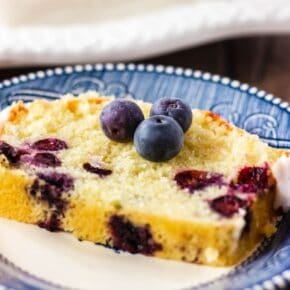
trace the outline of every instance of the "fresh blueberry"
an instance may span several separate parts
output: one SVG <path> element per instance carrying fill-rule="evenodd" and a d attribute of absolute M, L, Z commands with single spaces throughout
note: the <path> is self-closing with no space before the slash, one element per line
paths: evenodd
<path fill-rule="evenodd" d="M 171 117 L 175 119 L 179 124 L 182 128 L 185 133 L 189 128 L 192 122 L 192 111 L 189 105 L 184 102 L 180 99 L 176 98 L 169 98 L 165 97 L 156 101 L 153 105 L 150 112 L 150 116 L 159 115 L 163 115 Z"/>
<path fill-rule="evenodd" d="M 174 119 L 166 116 L 161 115 L 157 115 L 149 118 L 143 121 L 138 127 L 134 135 L 134 144 L 138 153 L 143 157 L 148 160 L 157 162 L 166 161 L 176 156 L 180 151 L 183 145 L 184 138 L 182 129 Z"/>
<path fill-rule="evenodd" d="M 101 126 L 104 133 L 107 137 L 115 141 L 120 142 L 127 142 L 133 139 L 134 133 L 139 123 L 143 121 L 144 117 L 143 113 L 139 107 L 134 102 L 127 100 L 122 99 L 118 99 L 113 101 L 103 108 L 100 118 Z"/>

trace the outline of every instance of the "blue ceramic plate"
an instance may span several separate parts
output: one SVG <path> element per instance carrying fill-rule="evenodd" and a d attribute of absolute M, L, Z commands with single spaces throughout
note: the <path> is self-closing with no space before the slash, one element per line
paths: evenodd
<path fill-rule="evenodd" d="M 51 69 L 13 78 L 0 83 L 0 108 L 3 109 L 15 101 L 20 100 L 30 101 L 38 98 L 55 99 L 66 93 L 78 94 L 90 90 L 98 91 L 106 95 L 114 95 L 118 97 L 123 97 L 129 95 L 137 99 L 153 102 L 158 98 L 163 96 L 182 97 L 194 107 L 211 110 L 218 113 L 238 126 L 258 135 L 272 146 L 282 148 L 290 148 L 290 106 L 276 97 L 254 87 L 214 75 L 189 69 L 137 64 L 116 64 L 98 64 Z M 264 289 L 282 289 L 288 285 L 290 280 L 290 215 L 288 214 L 282 220 L 277 233 L 271 240 L 266 240 L 256 253 L 251 256 L 246 262 L 234 269 L 229 273 L 215 280 L 188 289 L 251 289 L 255 290 Z M 1 256 L 0 263 L 0 289 L 63 289 L 20 269 Z"/>

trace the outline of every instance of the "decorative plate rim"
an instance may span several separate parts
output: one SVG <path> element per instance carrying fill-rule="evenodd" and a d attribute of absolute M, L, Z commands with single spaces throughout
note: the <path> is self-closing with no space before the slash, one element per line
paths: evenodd
<path fill-rule="evenodd" d="M 178 67 L 163 65 L 158 65 L 138 63 L 106 63 L 84 64 L 80 64 L 65 66 L 61 66 L 24 74 L 4 80 L 0 82 L 0 90 L 16 85 L 39 79 L 49 78 L 53 76 L 68 75 L 75 73 L 98 71 L 123 71 L 156 73 L 198 79 L 214 83 L 218 83 L 231 88 L 236 89 L 276 106 L 290 114 L 290 104 L 286 101 L 254 86 L 223 76 L 189 68 Z M 244 290 L 258 290 L 285 289 L 286 283 L 290 283 L 290 268 L 289 268 L 282 271 L 274 276 L 260 282 L 249 287 L 244 288 Z M 4 258 L 13 268 L 28 276 L 36 281 L 48 284 L 53 287 L 57 287 L 60 289 L 65 289 L 72 290 L 75 288 L 68 288 L 62 285 L 59 285 L 33 275 L 18 267 L 11 262 L 5 257 L 0 254 L 0 258 Z M 187 288 L 186 289 L 198 290 L 201 287 L 206 286 L 210 286 L 213 282 L 226 277 L 230 274 L 233 274 L 237 268 L 245 263 L 243 263 L 227 274 L 208 282 L 202 283 L 196 286 Z M 255 255 L 256 250 L 253 254 Z"/>
<path fill-rule="evenodd" d="M 48 77 L 63 75 L 68 75 L 76 73 L 107 70 L 108 71 L 135 71 L 152 73 L 152 72 L 169 75 L 179 76 L 203 80 L 221 84 L 242 91 L 272 104 L 284 110 L 288 113 L 290 113 L 290 105 L 287 101 L 283 101 L 282 99 L 271 94 L 254 86 L 250 86 L 248 83 L 244 83 L 218 74 L 212 74 L 208 72 L 203 72 L 200 70 L 195 70 L 190 68 L 176 67 L 168 65 L 162 65 L 126 63 L 118 62 L 120 63 L 107 63 L 85 64 L 79 64 L 71 66 L 59 66 L 26 74 L 24 74 L 4 80 L 0 82 L 0 90 L 15 85 L 38 79 L 42 79 Z"/>

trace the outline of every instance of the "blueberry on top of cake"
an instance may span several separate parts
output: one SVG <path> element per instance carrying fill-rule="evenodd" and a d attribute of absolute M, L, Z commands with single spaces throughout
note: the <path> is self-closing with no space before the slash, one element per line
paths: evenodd
<path fill-rule="evenodd" d="M 276 194 L 276 179 L 273 174 L 273 165 L 285 152 L 276 150 L 261 142 L 258 137 L 239 129 L 212 112 L 195 109 L 191 111 L 182 100 L 166 98 L 153 105 L 135 100 L 115 101 L 92 92 L 75 97 L 69 95 L 54 101 L 36 100 L 29 104 L 17 103 L 12 106 L 5 121 L 0 128 L 0 216 L 38 225 L 51 231 L 67 231 L 80 239 L 102 244 L 125 251 L 164 258 L 217 266 L 235 264 L 248 255 L 264 237 L 275 232 L 274 220 L 275 212 L 273 205 Z"/>

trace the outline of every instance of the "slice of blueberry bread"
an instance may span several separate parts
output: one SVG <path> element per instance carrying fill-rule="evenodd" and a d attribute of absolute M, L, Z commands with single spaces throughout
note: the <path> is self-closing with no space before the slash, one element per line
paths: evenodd
<path fill-rule="evenodd" d="M 0 216 L 27 223 L 35 224 L 51 231 L 63 231 L 70 232 L 81 240 L 86 240 L 134 253 L 209 265 L 231 265 L 237 263 L 251 252 L 264 236 L 269 236 L 275 231 L 273 202 L 275 197 L 276 181 L 272 174 L 272 165 L 284 152 L 272 149 L 260 141 L 257 136 L 251 135 L 227 122 L 210 111 L 192 110 L 192 122 L 188 130 L 184 135 L 184 144 L 178 155 L 166 162 L 151 162 L 140 156 L 132 142 L 121 143 L 113 141 L 104 134 L 100 122 L 100 115 L 103 109 L 113 99 L 101 97 L 96 93 L 88 93 L 79 97 L 67 96 L 55 101 L 36 100 L 28 105 L 20 102 L 12 106 L 0 129 Z M 147 119 L 152 105 L 140 101 L 136 101 Z"/>

